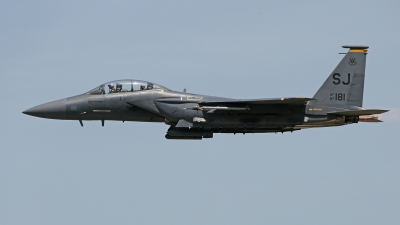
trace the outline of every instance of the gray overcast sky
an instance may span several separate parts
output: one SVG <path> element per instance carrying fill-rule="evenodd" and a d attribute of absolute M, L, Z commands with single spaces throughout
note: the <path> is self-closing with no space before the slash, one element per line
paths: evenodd
<path fill-rule="evenodd" d="M 400 1 L 215 1 L 0 1 L 0 78 L 2 89 L 0 156 L 0 224 L 206 224 L 400 224 L 400 160 L 398 128 L 400 124 L 399 75 Z M 22 111 L 35 105 L 85 92 L 107 81 L 128 78 L 152 81 L 174 90 L 187 88 L 188 92 L 236 98 L 254 98 L 299 96 L 312 97 L 343 56 L 336 53 L 345 52 L 341 45 L 370 45 L 367 63 L 364 103 L 365 108 L 382 108 L 393 110 L 383 117 L 386 122 L 375 124 L 362 123 L 342 127 L 304 130 L 295 133 L 242 135 L 220 134 L 202 141 L 171 141 L 164 138 L 168 125 L 162 124 L 106 121 L 105 127 L 98 121 L 84 123 L 83 129 L 77 121 L 61 121 L 41 119 L 23 115 Z"/>

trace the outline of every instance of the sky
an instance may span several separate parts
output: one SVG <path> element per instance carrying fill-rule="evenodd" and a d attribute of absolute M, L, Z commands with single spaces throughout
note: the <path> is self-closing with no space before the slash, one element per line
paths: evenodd
<path fill-rule="evenodd" d="M 0 124 L 0 224 L 50 224 L 288 224 L 400 224 L 400 161 L 398 128 L 400 121 L 399 77 L 400 27 L 399 1 L 219 1 L 5 1 L 0 1 L 0 79 L 3 88 Z M 103 128 L 100 121 L 84 121 L 84 128 L 76 121 L 48 120 L 25 115 L 20 112 L 39 104 L 80 94 L 108 81 L 128 78 L 154 82 L 174 90 L 232 98 L 312 97 L 341 59 L 342 45 L 370 45 L 367 61 L 363 106 L 367 108 L 390 109 L 389 113 L 382 115 L 383 123 L 363 123 L 331 128 L 308 129 L 285 134 L 216 134 L 213 139 L 198 141 L 165 140 L 164 136 L 169 126 L 162 123 L 118 122 L 106 121 Z"/>

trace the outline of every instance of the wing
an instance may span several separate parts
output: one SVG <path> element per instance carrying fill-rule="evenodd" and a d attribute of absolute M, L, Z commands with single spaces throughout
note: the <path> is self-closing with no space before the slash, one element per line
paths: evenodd
<path fill-rule="evenodd" d="M 241 100 L 231 99 L 233 100 L 215 101 L 203 101 L 198 103 L 201 105 L 211 105 L 230 104 L 255 104 L 259 105 L 268 104 L 306 104 L 308 101 L 315 100 L 311 98 L 299 97 L 292 97 L 290 98 L 277 98 L 259 99 Z"/>
<path fill-rule="evenodd" d="M 216 98 L 196 99 L 174 98 L 165 98 L 156 100 L 156 102 L 170 104 L 176 104 L 195 103 L 195 105 L 189 109 L 207 111 L 207 113 L 212 113 L 216 111 L 250 111 L 250 105 L 305 105 L 309 101 L 314 99 L 309 98 L 299 97 L 294 97 L 292 98 L 282 98 L 254 99 L 244 100 L 232 99 Z"/>
<path fill-rule="evenodd" d="M 305 105 L 309 101 L 314 99 L 300 97 L 302 98 L 281 98 L 261 99 L 239 100 L 234 99 L 214 100 L 216 101 L 210 100 L 200 101 L 199 103 L 191 109 L 198 110 L 209 111 L 206 113 L 212 113 L 217 110 L 220 111 L 250 111 L 250 105 Z"/>
<path fill-rule="evenodd" d="M 173 98 L 165 98 L 156 100 L 156 101 L 164 103 L 169 103 L 173 104 L 180 103 L 191 103 L 195 102 L 202 105 L 210 105 L 231 104 L 306 104 L 308 101 L 315 100 L 311 98 L 299 97 L 291 97 L 289 98 L 276 98 L 254 99 L 243 100 L 233 99 L 222 99 L 222 101 L 219 97 L 217 100 L 206 100 L 202 101 L 201 99 L 197 99 Z"/>

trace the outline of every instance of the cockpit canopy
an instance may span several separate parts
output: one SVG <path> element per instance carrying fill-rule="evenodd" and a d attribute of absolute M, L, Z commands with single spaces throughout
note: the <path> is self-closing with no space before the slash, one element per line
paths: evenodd
<path fill-rule="evenodd" d="M 87 94 L 92 94 L 90 95 L 99 94 L 110 94 L 115 93 L 132 92 L 150 90 L 168 91 L 170 89 L 168 89 L 164 87 L 150 82 L 137 80 L 116 80 L 118 81 L 114 81 L 108 82 L 97 87 L 93 89 L 86 93 Z"/>

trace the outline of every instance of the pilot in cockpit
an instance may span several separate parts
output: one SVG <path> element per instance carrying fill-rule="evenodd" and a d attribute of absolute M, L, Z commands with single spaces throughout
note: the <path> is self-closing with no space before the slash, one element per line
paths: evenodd
<path fill-rule="evenodd" d="M 114 85 L 112 84 L 108 84 L 109 89 L 109 93 L 114 93 L 115 92 Z"/>
<path fill-rule="evenodd" d="M 140 90 L 145 90 L 145 85 L 140 85 Z"/>
<path fill-rule="evenodd" d="M 149 90 L 153 89 L 153 84 L 149 82 L 147 84 L 147 90 Z"/>
<path fill-rule="evenodd" d="M 116 92 L 121 92 L 122 90 L 122 84 L 116 83 Z"/>

